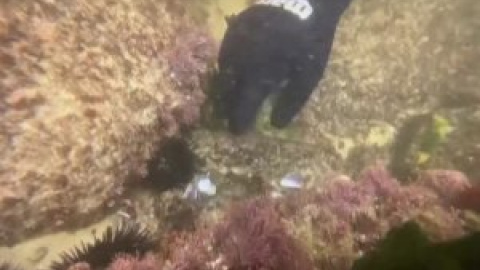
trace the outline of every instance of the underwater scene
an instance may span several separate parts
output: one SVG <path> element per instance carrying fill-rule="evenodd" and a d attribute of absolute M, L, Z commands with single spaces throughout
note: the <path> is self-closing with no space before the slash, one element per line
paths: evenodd
<path fill-rule="evenodd" d="M 417 270 L 480 270 L 480 1 L 474 0 L 103 0 L 0 0 L 0 270 Z"/>

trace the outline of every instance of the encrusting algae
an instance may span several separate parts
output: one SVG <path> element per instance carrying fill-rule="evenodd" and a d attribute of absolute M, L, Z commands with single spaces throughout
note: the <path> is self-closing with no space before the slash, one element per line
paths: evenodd
<path fill-rule="evenodd" d="M 0 242 L 11 243 L 40 232 L 85 225 L 105 215 L 105 207 L 114 205 L 115 199 L 121 196 L 126 182 L 141 178 L 146 175 L 147 163 L 162 141 L 179 133 L 182 128 L 193 124 L 199 116 L 200 105 L 204 102 L 201 76 L 206 73 L 209 61 L 214 54 L 214 46 L 206 32 L 196 25 L 187 14 L 181 15 L 182 9 L 175 4 L 149 0 L 133 1 L 78 1 L 72 2 L 39 0 L 35 1 L 3 1 L 0 5 L 0 161 Z"/>

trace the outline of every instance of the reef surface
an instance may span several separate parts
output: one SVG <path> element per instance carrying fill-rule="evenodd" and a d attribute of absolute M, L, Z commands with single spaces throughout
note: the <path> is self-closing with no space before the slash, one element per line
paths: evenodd
<path fill-rule="evenodd" d="M 347 269 L 355 258 L 373 247 L 388 230 L 409 219 L 416 219 L 434 241 L 455 238 L 479 224 L 471 225 L 470 213 L 453 207 L 452 196 L 478 179 L 480 117 L 478 97 L 480 53 L 477 49 L 480 5 L 474 0 L 423 2 L 412 0 L 393 2 L 384 0 L 354 1 L 341 22 L 325 77 L 299 119 L 285 131 L 272 130 L 260 117 L 257 132 L 237 138 L 215 125 L 211 115 L 203 115 L 203 120 L 188 138 L 198 162 L 198 171 L 209 174 L 217 185 L 218 195 L 204 208 L 186 203 L 179 189 L 162 193 L 129 188 L 148 174 L 148 164 L 167 138 L 181 136 L 182 127 L 198 124 L 201 106 L 205 98 L 202 85 L 208 62 L 216 58 L 209 34 L 218 40 L 225 25 L 223 16 L 243 7 L 235 5 L 220 13 L 225 1 L 193 14 L 175 1 L 78 1 L 74 4 L 51 0 L 6 2 L 1 5 L 0 39 L 4 40 L 0 52 L 0 218 L 0 244 L 9 244 L 43 233 L 83 227 L 115 211 L 119 217 L 138 221 L 153 229 L 162 244 L 162 263 L 172 268 L 196 254 L 198 267 L 232 266 L 236 255 L 231 244 L 218 242 L 211 233 L 228 231 L 241 236 L 249 234 L 232 225 L 231 220 L 243 219 L 246 224 L 274 224 L 262 232 L 275 234 L 287 252 L 296 250 L 302 259 L 305 251 L 315 267 L 323 269 Z M 413 166 L 420 165 L 412 179 L 391 176 L 384 167 L 363 171 L 378 159 L 390 160 L 399 131 L 407 120 L 422 114 L 440 115 L 451 127 L 448 138 L 435 145 L 435 150 L 427 153 L 428 163 L 414 158 Z M 303 190 L 275 200 L 266 199 L 282 176 L 295 171 L 307 180 Z M 58 249 L 52 247 L 47 257 L 28 263 L 34 266 L 45 266 Z M 257 220 L 245 214 L 245 209 L 259 211 L 272 219 Z M 20 244 L 8 252 L 35 254 L 26 241 L 28 253 Z M 413 144 L 419 144 L 422 129 L 411 133 Z M 241 200 L 240 207 L 229 209 L 230 202 Z M 431 168 L 456 169 L 466 174 L 449 170 L 424 171 Z M 57 238 L 50 234 L 38 246 Z M 209 25 L 210 34 L 197 25 Z M 89 233 L 83 233 L 79 238 L 88 239 Z M 262 251 L 265 243 L 256 242 Z M 412 156 L 419 158 L 414 146 Z M 204 12 L 218 12 L 207 17 Z M 269 253 L 277 259 L 283 255 Z"/>
<path fill-rule="evenodd" d="M 214 45 L 208 34 L 186 12 L 183 6 L 167 1 L 55 1 L 3 1 L 0 5 L 0 195 L 0 243 L 8 244 L 39 233 L 87 225 L 103 217 L 122 197 L 126 183 L 140 181 L 147 173 L 147 164 L 167 138 L 179 135 L 183 128 L 194 125 L 199 117 L 200 107 L 205 98 L 201 85 L 201 78 L 214 54 Z"/>

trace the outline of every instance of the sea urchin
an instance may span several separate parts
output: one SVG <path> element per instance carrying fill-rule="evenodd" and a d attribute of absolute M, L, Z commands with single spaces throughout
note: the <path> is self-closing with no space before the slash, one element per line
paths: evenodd
<path fill-rule="evenodd" d="M 128 254 L 141 257 L 147 252 L 155 249 L 155 241 L 153 235 L 147 230 L 137 223 L 129 223 L 123 222 L 118 225 L 108 227 L 101 237 L 95 236 L 93 241 L 88 243 L 83 242 L 69 251 L 64 252 L 60 255 L 60 259 L 52 263 L 50 269 L 53 270 L 65 270 L 77 263 L 83 262 L 89 264 L 92 269 L 104 269 L 120 254 Z"/>

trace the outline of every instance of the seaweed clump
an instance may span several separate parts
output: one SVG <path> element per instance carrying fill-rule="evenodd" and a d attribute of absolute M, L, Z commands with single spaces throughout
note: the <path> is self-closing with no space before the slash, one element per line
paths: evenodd
<path fill-rule="evenodd" d="M 89 263 L 83 262 L 76 263 L 70 266 L 67 270 L 90 270 L 95 269 L 118 270 L 161 270 L 162 266 L 161 262 L 151 253 L 149 253 L 142 257 L 134 256 L 127 254 L 122 254 L 118 255 L 108 267 L 104 268 L 93 268 Z"/>
<path fill-rule="evenodd" d="M 263 269 L 267 270 L 282 269 L 289 270 L 298 269 L 302 269 L 306 270 L 313 269 L 313 265 L 308 254 L 300 242 L 299 242 L 289 234 L 280 217 L 274 208 L 274 204 L 265 199 L 259 198 L 234 206 L 228 213 L 224 222 L 219 224 L 215 232 L 215 242 L 217 247 L 223 255 L 227 269 Z"/>
<path fill-rule="evenodd" d="M 148 252 L 154 250 L 156 245 L 154 238 L 151 233 L 136 223 L 121 223 L 120 225 L 108 227 L 101 237 L 94 237 L 93 242 L 87 243 L 83 242 L 78 246 L 74 247 L 71 251 L 67 251 L 60 255 L 60 260 L 53 262 L 50 268 L 52 270 L 65 270 L 72 267 L 76 269 L 86 267 L 84 264 L 93 269 L 103 269 L 110 265 L 114 261 L 116 257 L 122 254 L 127 255 L 136 256 L 139 260 Z"/>
<path fill-rule="evenodd" d="M 52 270 L 89 270 L 93 269 L 124 270 L 130 269 L 155 270 L 159 268 L 173 270 L 227 270 L 321 269 L 350 270 L 358 258 L 385 247 L 384 238 L 389 238 L 393 231 L 412 221 L 423 232 L 416 248 L 424 253 L 427 246 L 435 246 L 434 252 L 458 254 L 448 245 L 441 244 L 465 237 L 472 229 L 465 226 L 463 210 L 455 208 L 459 198 L 473 187 L 466 176 L 459 172 L 444 170 L 423 171 L 420 178 L 406 185 L 399 183 L 381 163 L 363 171 L 355 181 L 343 175 L 333 177 L 308 189 L 298 190 L 273 199 L 265 196 L 250 198 L 196 220 L 193 229 L 180 231 L 168 230 L 161 244 L 163 249 L 158 253 L 159 259 L 147 258 L 155 246 L 150 234 L 136 225 L 109 229 L 104 235 L 90 244 L 84 244 L 61 256 L 63 260 L 52 265 Z"/>
<path fill-rule="evenodd" d="M 106 270 L 162 270 L 162 264 L 153 254 L 149 253 L 142 258 L 137 257 L 139 256 L 125 255 L 121 255 L 114 260 L 112 264 Z"/>
<path fill-rule="evenodd" d="M 192 235 L 186 237 L 187 241 L 178 241 L 172 247 L 172 264 L 169 269 L 183 270 L 190 269 L 218 269 L 247 270 L 268 270 L 283 269 L 287 270 L 302 269 L 306 270 L 313 269 L 313 264 L 307 250 L 293 236 L 289 234 L 275 208 L 275 204 L 267 198 L 257 198 L 238 203 L 230 208 L 223 219 L 213 226 L 199 230 Z"/>
<path fill-rule="evenodd" d="M 364 170 L 355 181 L 346 176 L 338 176 L 326 181 L 316 188 L 302 191 L 279 200 L 278 208 L 283 219 L 287 221 L 288 227 L 295 237 L 303 242 L 311 253 L 316 267 L 322 269 L 346 270 L 351 268 L 353 261 L 361 255 L 375 248 L 388 231 L 410 220 L 416 221 L 425 232 L 429 239 L 434 242 L 445 241 L 463 236 L 467 232 L 467 228 L 463 227 L 462 213 L 453 207 L 455 199 L 469 184 L 468 179 L 460 173 L 433 171 L 424 172 L 422 178 L 412 182 L 407 185 L 403 185 L 393 178 L 383 165 L 377 165 Z"/>
<path fill-rule="evenodd" d="M 332 177 L 309 188 L 290 193 L 278 198 L 256 197 L 242 201 L 225 210 L 223 218 L 219 221 L 213 221 L 208 226 L 197 227 L 196 231 L 176 237 L 176 241 L 169 242 L 169 269 L 181 270 L 196 269 L 299 269 L 350 270 L 355 260 L 378 247 L 389 231 L 411 221 L 416 222 L 421 229 L 429 243 L 445 242 L 465 236 L 472 228 L 465 226 L 464 211 L 455 207 L 459 197 L 471 186 L 468 178 L 460 172 L 444 170 L 423 171 L 419 178 L 406 185 L 399 183 L 381 163 L 366 169 L 354 180 L 344 175 Z"/>
<path fill-rule="evenodd" d="M 434 159 L 441 145 L 445 143 L 449 134 L 453 128 L 448 120 L 436 113 L 432 112 L 413 116 L 406 121 L 399 131 L 394 141 L 392 148 L 392 152 L 390 164 L 390 169 L 395 176 L 399 179 L 404 179 L 409 180 L 417 178 L 419 172 L 427 167 Z"/>
<path fill-rule="evenodd" d="M 466 210 L 470 210 L 480 214 L 480 185 L 478 184 L 471 186 L 466 188 L 459 194 L 453 199 L 453 203 L 457 208 Z"/>

